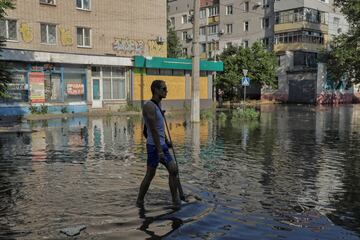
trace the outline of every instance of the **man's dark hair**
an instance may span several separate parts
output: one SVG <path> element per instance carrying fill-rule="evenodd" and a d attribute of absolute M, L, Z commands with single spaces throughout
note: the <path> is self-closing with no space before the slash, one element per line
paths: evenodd
<path fill-rule="evenodd" d="M 154 80 L 151 85 L 151 91 L 153 95 L 155 91 L 155 89 L 160 89 L 163 82 L 164 84 L 164 81 L 162 80 Z"/>

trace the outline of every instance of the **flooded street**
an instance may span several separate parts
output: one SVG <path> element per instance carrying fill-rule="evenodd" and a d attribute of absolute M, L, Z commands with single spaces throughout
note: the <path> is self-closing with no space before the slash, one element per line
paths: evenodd
<path fill-rule="evenodd" d="M 28 131 L 0 134 L 0 239 L 68 239 L 60 230 L 65 228 L 80 225 L 87 226 L 75 239 L 159 239 L 163 237 L 170 239 L 360 239 L 360 106 L 321 107 L 288 105 L 274 106 L 261 106 L 261 117 L 259 122 L 244 123 L 230 120 L 222 121 L 218 118 L 203 120 L 199 125 L 190 125 L 188 116 L 169 116 L 168 121 L 180 168 L 180 176 L 185 193 L 199 196 L 201 200 L 184 206 L 179 212 L 172 209 L 166 169 L 160 166 L 145 199 L 145 211 L 141 210 L 135 206 L 138 190 L 146 168 L 145 140 L 142 136 L 142 122 L 139 116 L 119 116 L 96 118 L 79 117 L 42 121 L 23 122 L 21 128 Z"/>

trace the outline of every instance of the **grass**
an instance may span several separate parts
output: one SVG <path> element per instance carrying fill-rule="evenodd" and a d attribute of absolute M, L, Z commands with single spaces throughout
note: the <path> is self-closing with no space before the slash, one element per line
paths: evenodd
<path fill-rule="evenodd" d="M 241 108 L 239 107 L 232 111 L 232 120 L 247 120 L 245 121 L 254 120 L 258 120 L 260 117 L 260 112 L 258 111 L 253 107 L 249 107 Z"/>

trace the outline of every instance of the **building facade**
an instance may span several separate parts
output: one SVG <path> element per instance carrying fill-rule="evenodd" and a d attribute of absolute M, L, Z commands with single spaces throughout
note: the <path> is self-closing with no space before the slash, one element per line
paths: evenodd
<path fill-rule="evenodd" d="M 104 0 L 100 1 L 90 0 L 17 0 L 15 9 L 6 11 L 5 19 L 0 20 L 0 34 L 7 39 L 5 48 L 1 54 L 1 60 L 6 62 L 12 74 L 12 81 L 9 85 L 8 97 L 0 100 L 1 115 L 21 115 L 30 112 L 29 105 L 46 105 L 49 112 L 79 112 L 90 111 L 96 108 L 118 108 L 126 104 L 129 99 L 132 78 L 133 58 L 136 55 L 166 57 L 167 52 L 166 41 L 166 2 L 158 0 L 154 1 L 135 0 L 131 1 L 115 0 Z"/>
<path fill-rule="evenodd" d="M 322 77 L 317 74 L 326 74 L 322 66 L 318 70 L 318 54 L 320 50 L 326 48 L 329 41 L 333 36 L 347 32 L 349 27 L 345 18 L 333 4 L 333 0 L 234 0 L 218 0 L 215 5 L 220 7 L 217 17 L 217 26 L 215 30 L 216 42 L 220 42 L 216 54 L 220 54 L 228 45 L 241 45 L 248 48 L 256 41 L 262 42 L 269 50 L 273 50 L 277 54 L 279 66 L 277 75 L 278 86 L 276 90 L 263 88 L 261 94 L 262 98 L 279 100 L 284 102 L 315 103 L 319 92 L 318 86 L 322 86 L 317 81 Z M 169 2 L 168 17 L 174 19 L 176 30 L 180 39 L 183 25 L 179 19 L 183 13 L 185 1 L 175 0 Z M 193 8 L 193 1 L 187 1 L 186 11 L 190 13 Z M 212 18 L 208 11 L 204 11 L 207 21 Z M 192 31 L 192 25 L 187 22 L 186 31 Z M 215 1 L 207 1 L 210 6 L 214 5 Z M 186 46 L 190 46 L 191 42 L 187 41 Z M 208 24 L 207 29 L 213 29 Z M 205 5 L 203 0 L 202 9 Z"/>

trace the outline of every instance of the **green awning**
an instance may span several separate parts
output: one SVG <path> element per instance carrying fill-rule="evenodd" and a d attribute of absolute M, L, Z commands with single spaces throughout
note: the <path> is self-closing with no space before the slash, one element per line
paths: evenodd
<path fill-rule="evenodd" d="M 134 63 L 135 67 L 140 68 L 145 68 L 168 69 L 191 70 L 192 68 L 192 60 L 190 59 L 165 58 L 157 57 L 153 57 L 135 56 Z M 219 61 L 200 61 L 200 70 L 203 71 L 223 71 L 224 67 L 223 62 Z"/>

